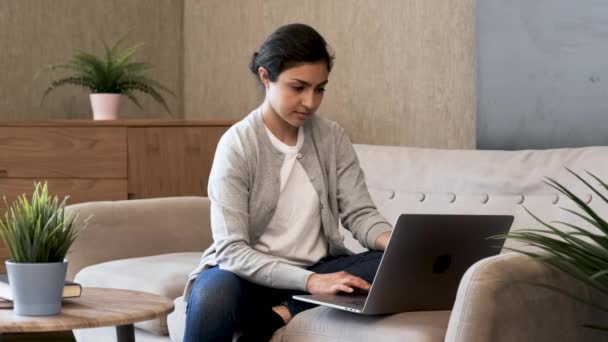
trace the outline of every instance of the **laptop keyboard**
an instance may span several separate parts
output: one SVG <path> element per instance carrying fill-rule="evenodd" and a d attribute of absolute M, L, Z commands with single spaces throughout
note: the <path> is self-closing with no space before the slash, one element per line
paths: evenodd
<path fill-rule="evenodd" d="M 337 295 L 332 298 L 331 302 L 335 304 L 344 306 L 360 310 L 362 310 L 366 301 L 367 295 Z"/>

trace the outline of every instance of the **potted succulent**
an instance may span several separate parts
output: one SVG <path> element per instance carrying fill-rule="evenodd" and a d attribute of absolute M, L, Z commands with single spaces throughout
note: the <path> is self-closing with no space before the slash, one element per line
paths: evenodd
<path fill-rule="evenodd" d="M 58 314 L 61 310 L 61 301 L 68 263 L 65 257 L 80 230 L 74 225 L 76 215 L 65 219 L 64 213 L 67 197 L 60 203 L 55 195 L 52 199 L 48 193 L 47 184 L 35 183 L 35 188 L 30 202 L 24 193 L 15 201 L 0 221 L 0 236 L 8 249 L 11 257 L 6 263 L 9 282 L 13 297 L 15 313 L 19 315 L 40 316 Z"/>
<path fill-rule="evenodd" d="M 608 296 L 608 223 L 607 218 L 603 218 L 583 200 L 562 184 L 548 177 L 546 183 L 564 195 L 576 204 L 576 210 L 565 208 L 561 208 L 587 223 L 586 227 L 566 222 L 546 222 L 526 209 L 545 229 L 536 228 L 519 230 L 497 238 L 508 238 L 520 241 L 536 248 L 536 251 L 517 249 L 513 250 L 539 260 L 568 274 L 604 294 Z M 569 169 L 566 169 L 572 174 L 595 194 L 601 200 L 600 204 L 608 204 L 608 184 L 593 174 L 587 171 L 588 176 L 592 178 L 587 179 Z M 576 296 L 561 289 L 551 284 L 534 284 L 563 294 L 592 306 L 604 312 L 608 312 L 608 308 Z M 587 327 L 604 330 L 608 330 L 608 327 L 588 324 Z M 590 184 L 597 181 L 596 185 Z"/>
<path fill-rule="evenodd" d="M 145 76 L 145 72 L 151 68 L 150 64 L 131 61 L 141 44 L 122 49 L 119 48 L 124 39 L 120 39 L 110 47 L 105 42 L 103 43 L 105 51 L 103 56 L 97 56 L 91 53 L 83 51 L 77 51 L 67 64 L 50 65 L 47 69 L 54 70 L 67 70 L 72 74 L 52 81 L 50 85 L 43 94 L 43 101 L 49 93 L 58 87 L 65 85 L 73 85 L 87 88 L 90 92 L 90 98 L 94 120 L 110 120 L 118 118 L 120 100 L 123 95 L 130 100 L 141 109 L 143 109 L 134 92 L 140 92 L 148 95 L 163 106 L 167 113 L 172 114 L 161 92 L 161 90 L 174 96 L 173 92 L 158 82 Z"/>

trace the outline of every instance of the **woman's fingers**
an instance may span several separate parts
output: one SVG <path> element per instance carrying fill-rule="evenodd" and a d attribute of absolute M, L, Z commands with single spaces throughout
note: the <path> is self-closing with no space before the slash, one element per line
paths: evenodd
<path fill-rule="evenodd" d="M 340 292 L 352 293 L 359 289 L 367 292 L 371 286 L 368 282 L 361 278 L 345 272 L 336 272 L 338 273 L 322 274 L 314 274 L 309 277 L 307 284 L 307 290 L 311 293 L 332 293 L 334 294 Z"/>
<path fill-rule="evenodd" d="M 337 284 L 333 288 L 332 294 L 333 293 L 343 292 L 348 293 L 353 293 L 357 291 L 357 290 L 368 291 L 371 285 L 361 278 L 349 274 L 345 274 L 337 279 Z"/>
<path fill-rule="evenodd" d="M 364 290 L 369 290 L 371 286 L 368 282 L 361 278 L 354 276 L 350 275 L 343 280 L 346 282 L 342 283 L 351 287 L 355 287 Z"/>
<path fill-rule="evenodd" d="M 350 293 L 354 291 L 353 288 L 352 288 L 348 286 L 343 284 L 339 284 L 333 293 L 344 292 Z"/>

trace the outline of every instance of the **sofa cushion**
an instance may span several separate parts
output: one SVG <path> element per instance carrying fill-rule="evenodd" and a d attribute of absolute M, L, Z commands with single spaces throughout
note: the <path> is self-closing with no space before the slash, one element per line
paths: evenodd
<path fill-rule="evenodd" d="M 83 269 L 76 275 L 75 280 L 83 286 L 130 289 L 158 294 L 173 299 L 181 296 L 189 273 L 200 263 L 201 253 L 188 252 L 190 253 L 176 253 L 144 257 L 118 260 L 89 266 Z M 135 327 L 160 335 L 168 335 L 166 316 L 162 318 L 135 323 Z"/>
<path fill-rule="evenodd" d="M 273 341 L 279 341 L 302 342 L 306 341 L 325 342 L 352 341 L 398 341 L 435 342 L 444 341 L 450 315 L 450 311 L 407 312 L 392 315 L 370 316 L 360 315 L 325 307 L 319 307 L 303 312 L 295 316 L 291 322 L 283 329 L 273 336 Z"/>
<path fill-rule="evenodd" d="M 174 311 L 168 315 L 167 319 L 169 335 L 170 335 L 172 341 L 183 341 L 184 331 L 185 333 L 186 312 L 187 304 L 184 300 L 184 297 L 179 297 L 174 300 Z"/>
<path fill-rule="evenodd" d="M 365 316 L 325 307 L 318 307 L 303 312 L 295 316 L 289 324 L 275 333 L 271 342 L 287 341 L 294 342 L 313 342 L 376 341 L 419 341 L 426 342 L 443 341 L 449 321 L 450 311 L 411 312 L 382 316 Z M 182 341 L 185 327 L 186 305 L 182 297 L 175 299 L 175 310 L 168 317 L 169 330 L 172 341 Z"/>
<path fill-rule="evenodd" d="M 74 337 L 77 342 L 112 342 L 117 340 L 117 334 L 116 327 L 109 326 L 107 327 L 76 329 L 72 330 Z M 135 329 L 135 342 L 172 342 L 168 336 L 162 336 L 139 329 Z"/>

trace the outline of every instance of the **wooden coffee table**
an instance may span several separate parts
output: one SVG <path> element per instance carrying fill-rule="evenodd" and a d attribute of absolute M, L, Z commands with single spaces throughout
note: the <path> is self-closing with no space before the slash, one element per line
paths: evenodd
<path fill-rule="evenodd" d="M 116 326 L 118 342 L 131 342 L 135 340 L 133 323 L 156 318 L 166 315 L 173 311 L 174 305 L 171 299 L 161 296 L 144 292 L 120 289 L 96 288 L 83 287 L 81 297 L 69 299 L 64 299 L 61 314 L 54 316 L 18 316 L 10 309 L 0 309 L 0 333 L 42 332 L 59 331 L 106 326 Z"/>

